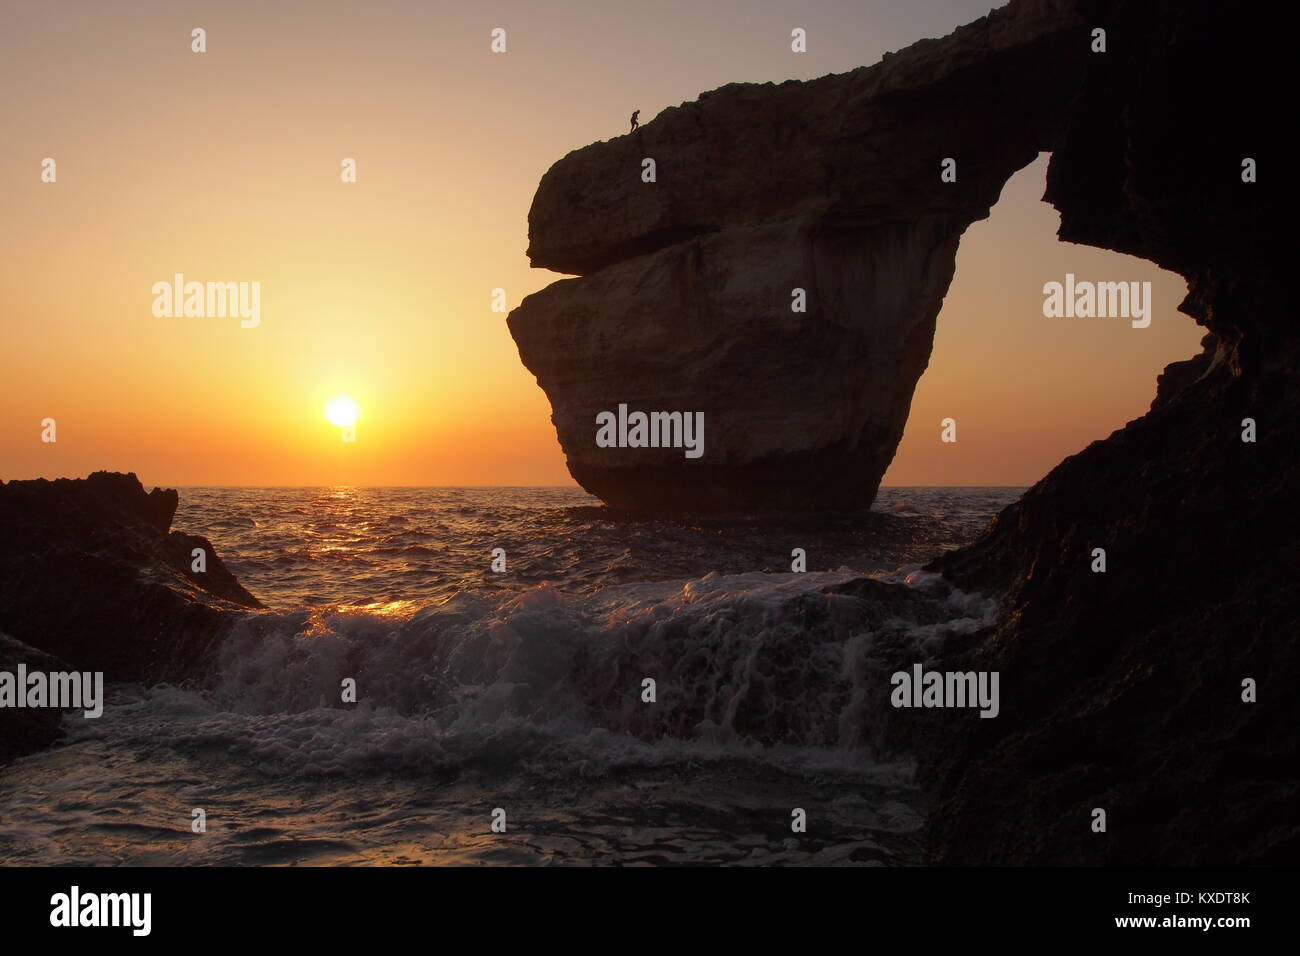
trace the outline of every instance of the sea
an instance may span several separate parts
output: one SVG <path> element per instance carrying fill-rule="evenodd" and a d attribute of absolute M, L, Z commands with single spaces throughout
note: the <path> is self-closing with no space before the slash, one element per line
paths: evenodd
<path fill-rule="evenodd" d="M 947 587 L 921 565 L 974 539 L 1023 488 L 882 488 L 870 512 L 669 520 L 619 516 L 577 488 L 331 488 L 182 488 L 173 528 L 208 537 L 225 563 L 266 609 L 231 614 L 205 679 L 191 686 L 110 684 L 102 718 L 66 717 L 61 743 L 0 769 L 0 864 L 205 865 L 917 865 L 929 802 L 908 755 L 882 749 L 877 714 L 888 689 L 872 665 L 883 646 L 909 642 L 923 660 L 941 634 L 977 631 L 993 620 L 995 600 Z M 900 584 L 931 596 L 924 614 L 848 596 L 834 589 L 864 578 Z"/>

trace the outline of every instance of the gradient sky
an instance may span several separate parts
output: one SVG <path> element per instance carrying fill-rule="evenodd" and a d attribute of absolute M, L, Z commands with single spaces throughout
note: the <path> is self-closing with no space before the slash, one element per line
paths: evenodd
<path fill-rule="evenodd" d="M 570 484 L 542 391 L 520 363 L 503 315 L 489 311 L 491 289 L 504 287 L 511 306 L 559 276 L 527 266 L 526 214 L 540 175 L 569 150 L 623 133 L 635 107 L 643 120 L 726 82 L 805 79 L 856 68 L 923 37 L 940 36 L 988 11 L 986 2 L 754 2 L 657 0 L 653 3 L 137 2 L 51 2 L 8 6 L 0 42 L 0 216 L 1 479 L 82 475 L 98 468 L 137 472 L 146 485 L 355 485 Z M 1056 241 L 1057 214 L 1042 198 L 1047 156 L 1012 178 L 991 217 L 968 230 L 903 443 L 884 482 L 897 485 L 1029 485 L 1064 457 L 1146 411 L 1162 366 L 1195 353 L 1202 330 L 1175 310 L 1186 284 L 1144 261 Z M 1121 319 L 1044 319 L 1041 285 L 1070 271 L 1082 279 L 1152 281 L 1155 305 L 1152 327 L 1138 331 Z M 154 318 L 152 284 L 180 272 L 195 280 L 259 281 L 262 289 L 261 327 L 241 330 L 237 318 Z M 321 410 L 338 393 L 351 394 L 363 408 L 356 444 L 343 443 Z M 796 25 L 808 30 L 809 53 L 790 53 L 789 34 Z M 40 182 L 40 162 L 48 155 L 58 162 L 58 183 Z M 944 417 L 958 419 L 958 443 L 938 441 Z M 489 52 L 489 32 L 508 30 L 508 53 Z M 358 161 L 358 183 L 339 181 L 342 158 Z M 40 421 L 57 419 L 58 443 L 40 442 Z M 208 53 L 190 52 L 192 28 L 206 28 Z"/>

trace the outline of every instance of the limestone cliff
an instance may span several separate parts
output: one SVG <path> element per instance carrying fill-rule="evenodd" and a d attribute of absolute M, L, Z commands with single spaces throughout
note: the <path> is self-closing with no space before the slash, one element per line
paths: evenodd
<path fill-rule="evenodd" d="M 527 297 L 508 319 L 523 361 L 546 391 L 571 474 L 585 488 L 617 508 L 710 511 L 845 509 L 869 506 L 902 435 L 916 382 L 928 363 L 937 315 L 951 280 L 959 238 L 971 222 L 986 217 L 1009 177 L 1055 143 L 1084 72 L 1089 25 L 1071 3 L 1031 0 L 991 14 L 944 39 L 919 42 L 873 66 L 808 82 L 729 85 L 662 114 L 632 134 L 576 150 L 544 175 L 529 214 L 531 263 L 579 275 Z M 693 460 L 674 448 L 598 446 L 596 417 L 623 404 L 631 410 L 701 412 L 705 422 L 705 453 Z M 943 182 L 941 163 L 956 161 L 956 182 Z M 644 159 L 655 160 L 654 182 L 643 179 Z"/>

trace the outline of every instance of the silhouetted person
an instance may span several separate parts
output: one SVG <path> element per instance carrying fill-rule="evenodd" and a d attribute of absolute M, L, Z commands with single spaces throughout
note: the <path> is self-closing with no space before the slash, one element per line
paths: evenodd
<path fill-rule="evenodd" d="M 639 109 L 634 111 L 631 117 L 631 127 L 630 132 L 636 130 L 639 126 L 638 115 L 639 117 Z"/>

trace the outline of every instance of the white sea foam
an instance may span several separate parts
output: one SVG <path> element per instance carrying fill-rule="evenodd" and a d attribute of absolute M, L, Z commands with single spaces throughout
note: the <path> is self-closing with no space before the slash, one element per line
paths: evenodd
<path fill-rule="evenodd" d="M 610 733 L 644 741 L 673 740 L 745 749 L 812 747 L 871 755 L 879 729 L 875 724 L 886 649 L 912 646 L 925 659 L 944 638 L 972 632 L 990 621 L 993 602 L 946 587 L 937 576 L 915 571 L 888 576 L 898 593 L 885 602 L 832 590 L 860 577 L 851 573 L 709 575 L 685 582 L 640 582 L 583 595 L 543 586 L 519 593 L 463 594 L 413 613 L 380 613 L 352 608 L 248 614 L 224 641 L 209 694 L 215 735 L 222 736 L 247 717 L 267 717 L 273 742 L 252 749 L 256 758 L 272 765 L 293 750 L 319 760 L 298 760 L 301 767 L 328 773 L 372 760 L 395 767 L 435 766 L 465 758 L 442 748 L 451 734 L 504 737 L 543 734 L 560 741 Z M 358 704 L 343 704 L 339 690 L 345 677 L 357 681 Z M 341 756 L 320 742 L 333 734 L 358 752 Z M 656 681 L 656 702 L 641 700 L 642 680 Z"/>

